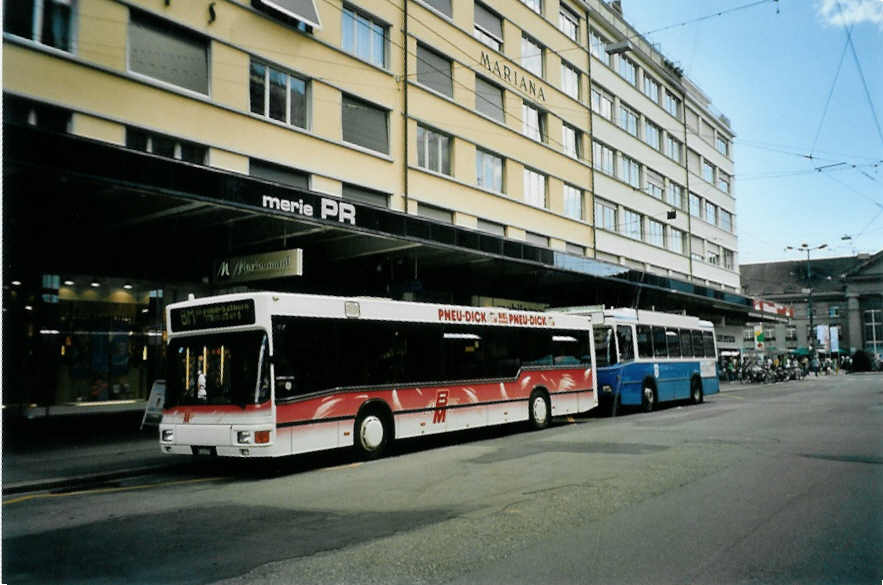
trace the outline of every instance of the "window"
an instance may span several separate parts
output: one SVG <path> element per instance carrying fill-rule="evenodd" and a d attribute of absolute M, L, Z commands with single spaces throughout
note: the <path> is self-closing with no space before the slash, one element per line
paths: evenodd
<path fill-rule="evenodd" d="M 258 159 L 249 159 L 249 175 L 260 178 L 292 186 L 303 189 L 309 189 L 309 174 L 284 166 L 279 165 Z"/>
<path fill-rule="evenodd" d="M 646 325 L 636 325 L 636 334 L 638 350 L 638 357 L 644 358 L 653 357 L 653 342 L 651 332 L 651 327 Z"/>
<path fill-rule="evenodd" d="M 659 100 L 660 84 L 654 79 L 648 75 L 644 74 L 643 93 L 652 101 L 658 104 Z"/>
<path fill-rule="evenodd" d="M 734 251 L 723 248 L 722 247 L 723 267 L 731 270 L 735 268 L 734 257 Z"/>
<path fill-rule="evenodd" d="M 521 65 L 528 71 L 539 77 L 543 77 L 544 72 L 543 61 L 543 47 L 537 42 L 523 34 L 521 48 Z"/>
<path fill-rule="evenodd" d="M 700 261 L 704 261 L 705 257 L 704 255 L 705 251 L 704 241 L 700 238 L 691 235 L 691 255 L 692 259 Z"/>
<path fill-rule="evenodd" d="M 637 138 L 638 132 L 638 114 L 627 106 L 621 103 L 619 109 L 618 126 Z"/>
<path fill-rule="evenodd" d="M 73 18 L 76 8 L 77 0 L 20 0 L 4 2 L 4 31 L 11 34 L 51 47 L 65 51 L 72 52 L 74 31 L 73 26 Z"/>
<path fill-rule="evenodd" d="M 501 237 L 505 237 L 505 226 L 499 223 L 493 222 L 478 218 L 477 221 L 477 229 L 484 232 L 491 233 L 497 235 Z"/>
<path fill-rule="evenodd" d="M 388 28 L 385 24 L 375 21 L 371 16 L 344 5 L 342 12 L 342 48 L 346 51 L 353 54 L 362 59 L 380 67 L 387 67 Z"/>
<path fill-rule="evenodd" d="M 689 130 L 694 134 L 698 135 L 699 131 L 699 117 L 697 113 L 693 110 L 689 108 L 685 108 L 685 112 L 686 124 Z"/>
<path fill-rule="evenodd" d="M 168 158 L 198 164 L 205 164 L 208 148 L 204 146 L 165 135 L 149 132 L 127 126 L 126 131 L 126 147 Z"/>
<path fill-rule="evenodd" d="M 500 157 L 487 151 L 476 149 L 476 161 L 477 183 L 482 188 L 501 193 L 503 192 L 503 159 Z"/>
<path fill-rule="evenodd" d="M 34 126 L 40 129 L 52 132 L 61 133 L 69 133 L 73 113 L 69 110 L 7 94 L 3 98 L 3 123 Z"/>
<path fill-rule="evenodd" d="M 665 155 L 679 163 L 682 163 L 682 145 L 680 141 L 667 134 L 665 138 Z"/>
<path fill-rule="evenodd" d="M 595 363 L 597 367 L 606 367 L 617 363 L 617 359 L 615 347 L 610 326 L 599 325 L 593 327 L 594 344 L 595 352 Z"/>
<path fill-rule="evenodd" d="M 504 110 L 503 106 L 504 102 L 503 94 L 503 90 L 495 84 L 491 83 L 480 77 L 476 76 L 476 110 L 500 122 L 504 122 Z"/>
<path fill-rule="evenodd" d="M 562 91 L 571 97 L 576 100 L 580 100 L 580 75 L 578 70 L 568 63 L 562 60 L 561 65 L 561 81 Z"/>
<path fill-rule="evenodd" d="M 525 168 L 524 171 L 524 201 L 534 206 L 542 208 L 546 208 L 546 176 L 538 172 Z"/>
<path fill-rule="evenodd" d="M 720 264 L 720 247 L 716 244 L 710 242 L 706 242 L 706 261 L 711 264 L 718 265 Z"/>
<path fill-rule="evenodd" d="M 883 310 L 875 309 L 865 310 L 863 314 L 864 320 L 864 333 L 865 349 L 873 353 L 878 353 L 883 345 Z"/>
<path fill-rule="evenodd" d="M 797 327 L 786 327 L 786 338 L 785 336 L 786 341 L 797 341 Z M 751 339 L 753 340 L 753 334 Z"/>
<path fill-rule="evenodd" d="M 525 241 L 536 246 L 547 247 L 549 246 L 549 240 L 548 236 L 541 235 L 533 232 L 527 231 L 525 234 Z"/>
<path fill-rule="evenodd" d="M 647 234 L 647 239 L 648 243 L 661 247 L 664 247 L 664 225 L 656 220 L 648 219 Z"/>
<path fill-rule="evenodd" d="M 640 180 L 640 166 L 636 161 L 624 155 L 621 155 L 619 168 L 618 169 L 618 178 L 623 181 L 640 190 L 641 183 Z"/>
<path fill-rule="evenodd" d="M 542 0 L 522 0 L 522 2 L 532 10 L 538 14 L 542 14 Z"/>
<path fill-rule="evenodd" d="M 683 187 L 673 182 L 669 181 L 667 188 L 667 194 L 666 198 L 668 203 L 678 209 L 683 209 Z"/>
<path fill-rule="evenodd" d="M 253 113 L 279 121 L 289 125 L 306 129 L 308 124 L 308 83 L 305 79 L 277 70 L 259 62 L 252 61 L 250 67 L 250 108 Z"/>
<path fill-rule="evenodd" d="M 616 335 L 619 347 L 620 361 L 629 361 L 634 359 L 635 355 L 632 331 L 631 325 L 616 325 Z"/>
<path fill-rule="evenodd" d="M 569 242 L 565 242 L 565 251 L 570 254 L 578 256 L 585 256 L 586 251 L 585 247 L 580 245 L 571 243 Z"/>
<path fill-rule="evenodd" d="M 680 330 L 680 345 L 681 353 L 682 357 L 693 357 L 694 353 L 692 345 L 692 336 L 690 330 Z"/>
<path fill-rule="evenodd" d="M 713 125 L 709 121 L 702 117 L 700 120 L 701 123 L 700 128 L 700 137 L 708 143 L 712 144 L 714 143 L 715 129 Z"/>
<path fill-rule="evenodd" d="M 649 169 L 645 169 L 645 191 L 650 195 L 662 201 L 664 190 L 664 180 L 662 176 L 655 172 Z"/>
<path fill-rule="evenodd" d="M 570 185 L 564 184 L 563 186 L 564 204 L 564 214 L 571 218 L 581 220 L 582 218 L 582 194 L 581 190 Z"/>
<path fill-rule="evenodd" d="M 607 119 L 612 121 L 613 103 L 613 98 L 606 92 L 595 87 L 593 87 L 591 93 L 591 102 L 592 110 Z"/>
<path fill-rule="evenodd" d="M 615 205 L 595 198 L 595 215 L 594 219 L 596 228 L 602 228 L 611 231 L 616 231 L 617 229 L 616 215 L 617 213 Z"/>
<path fill-rule="evenodd" d="M 500 16 L 477 1 L 474 6 L 474 34 L 480 41 L 496 50 L 501 50 L 503 41 L 502 24 L 502 20 Z"/>
<path fill-rule="evenodd" d="M 718 169 L 718 178 L 717 185 L 719 189 L 725 193 L 730 193 L 730 176 L 723 172 Z"/>
<path fill-rule="evenodd" d="M 702 165 L 702 178 L 706 181 L 710 183 L 714 183 L 714 173 L 715 167 L 707 161 L 703 160 Z"/>
<path fill-rule="evenodd" d="M 715 144 L 716 150 L 720 153 L 725 156 L 729 156 L 729 142 L 724 138 L 718 135 L 715 140 Z"/>
<path fill-rule="evenodd" d="M 594 168 L 612 176 L 614 173 L 614 151 L 605 145 L 598 142 L 593 142 L 593 162 Z"/>
<path fill-rule="evenodd" d="M 208 65 L 209 61 L 209 44 L 207 39 L 173 23 L 134 9 L 130 11 L 128 50 L 129 70 L 177 86 L 207 95 L 209 91 Z"/>
<path fill-rule="evenodd" d="M 690 215 L 696 217 L 701 217 L 701 201 L 699 197 L 693 193 L 689 193 L 689 207 Z"/>
<path fill-rule="evenodd" d="M 422 125 L 418 125 L 417 132 L 418 166 L 439 173 L 451 175 L 450 150 L 450 146 L 451 140 L 449 136 L 437 132 Z"/>
<path fill-rule="evenodd" d="M 724 209 L 719 209 L 718 215 L 719 219 L 719 226 L 723 229 L 731 232 L 733 231 L 732 220 L 732 214 Z"/>
<path fill-rule="evenodd" d="M 706 201 L 705 204 L 705 219 L 708 223 L 715 224 L 717 223 L 717 207 L 713 203 Z"/>
<path fill-rule="evenodd" d="M 622 232 L 627 236 L 638 240 L 642 240 L 642 217 L 641 215 L 630 210 L 626 209 L 623 214 L 623 228 Z"/>
<path fill-rule="evenodd" d="M 344 141 L 389 155 L 388 116 L 388 111 L 351 96 L 344 94 L 342 98 L 342 136 Z"/>
<path fill-rule="evenodd" d="M 575 42 L 579 42 L 579 17 L 574 11 L 564 4 L 562 2 L 559 6 L 559 27 L 561 31 Z"/>
<path fill-rule="evenodd" d="M 666 90 L 663 105 L 664 109 L 674 117 L 680 119 L 681 104 L 681 100 L 670 91 Z"/>
<path fill-rule="evenodd" d="M 563 122 L 562 127 L 562 144 L 565 153 L 576 158 L 582 158 L 582 132 L 571 126 Z"/>
<path fill-rule="evenodd" d="M 419 202 L 418 205 L 418 214 L 425 217 L 444 223 L 451 224 L 453 223 L 453 213 L 449 210 L 429 205 Z"/>
<path fill-rule="evenodd" d="M 605 48 L 608 41 L 593 29 L 590 29 L 589 36 L 590 53 L 597 58 L 604 64 L 609 67 L 610 65 L 610 55 L 606 52 Z"/>
<path fill-rule="evenodd" d="M 667 329 L 666 334 L 668 353 L 669 357 L 676 358 L 681 357 L 681 347 L 679 331 L 675 329 Z"/>
<path fill-rule="evenodd" d="M 692 173 L 696 175 L 700 174 L 700 157 L 698 153 L 691 149 L 687 149 L 687 162 L 688 170 Z"/>
<path fill-rule="evenodd" d="M 389 194 L 349 183 L 344 183 L 342 187 L 342 198 L 348 199 L 386 208 L 389 204 Z"/>
<path fill-rule="evenodd" d="M 451 60 L 429 49 L 422 44 L 418 44 L 417 51 L 417 78 L 418 82 L 449 97 L 453 97 L 452 66 Z"/>
<path fill-rule="evenodd" d="M 675 253 L 682 254 L 684 253 L 684 232 L 675 228 L 669 228 L 668 249 Z"/>
<path fill-rule="evenodd" d="M 524 102 L 522 111 L 523 129 L 523 134 L 538 141 L 546 142 L 547 137 L 546 126 L 546 114 L 531 104 Z"/>
<path fill-rule="evenodd" d="M 667 340 L 666 329 L 663 327 L 652 326 L 653 347 L 654 351 L 654 357 L 661 358 L 668 358 Z"/>
<path fill-rule="evenodd" d="M 633 86 L 637 86 L 637 67 L 634 62 L 623 55 L 620 55 L 618 61 L 618 73 Z"/>
<path fill-rule="evenodd" d="M 660 141 L 661 133 L 660 127 L 646 119 L 645 118 L 644 141 L 655 150 L 660 150 L 661 145 Z"/>
<path fill-rule="evenodd" d="M 432 7 L 449 18 L 452 17 L 452 9 L 451 0 L 421 0 L 426 4 Z"/>

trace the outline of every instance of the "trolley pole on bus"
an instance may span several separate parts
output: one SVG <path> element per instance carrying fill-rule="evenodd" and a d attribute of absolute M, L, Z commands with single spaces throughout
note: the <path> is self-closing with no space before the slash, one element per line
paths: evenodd
<path fill-rule="evenodd" d="M 805 289 L 808 294 L 808 316 L 809 320 L 808 347 L 810 358 L 813 356 L 813 350 L 815 334 L 813 319 L 813 309 L 812 300 L 813 290 L 811 281 L 812 275 L 811 271 L 810 256 L 811 251 L 821 250 L 827 247 L 827 244 L 823 244 L 813 247 L 808 246 L 805 242 L 798 247 L 787 246 L 785 249 L 787 251 L 794 250 L 806 252 L 807 258 L 806 268 L 807 272 L 807 288 Z"/>

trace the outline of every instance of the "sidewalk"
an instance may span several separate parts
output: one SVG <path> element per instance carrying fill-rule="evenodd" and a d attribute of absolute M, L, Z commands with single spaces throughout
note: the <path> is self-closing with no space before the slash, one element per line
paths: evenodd
<path fill-rule="evenodd" d="M 157 428 L 153 426 L 139 430 L 142 413 L 127 412 L 63 416 L 35 420 L 15 419 L 3 420 L 2 487 L 3 495 L 72 486 L 124 477 L 131 477 L 180 465 L 182 459 L 161 454 L 158 445 Z"/>

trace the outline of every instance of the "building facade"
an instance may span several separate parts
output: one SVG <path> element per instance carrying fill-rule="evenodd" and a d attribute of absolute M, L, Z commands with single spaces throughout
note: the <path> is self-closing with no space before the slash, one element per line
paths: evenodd
<path fill-rule="evenodd" d="M 569 302 L 635 305 L 745 318 L 752 303 L 740 294 L 732 158 L 733 131 L 702 92 L 624 20 L 620 3 L 597 0 L 394 0 L 386 2 L 312 0 L 34 0 L 4 3 L 4 293 L 7 304 L 4 357 L 23 382 L 3 397 L 37 405 L 143 399 L 162 366 L 162 306 L 191 292 L 202 294 L 249 286 L 465 302 L 477 297 L 546 305 Z M 226 283 L 221 277 L 229 257 L 303 249 L 302 276 Z"/>
<path fill-rule="evenodd" d="M 757 324 L 763 330 L 766 353 L 789 353 L 806 354 L 813 350 L 830 353 L 839 349 L 840 353 L 852 354 L 859 350 L 883 356 L 883 252 L 846 257 L 801 261 L 748 264 L 741 265 L 743 287 L 746 292 L 793 307 L 793 317 L 784 322 Z M 751 351 L 755 348 L 754 325 L 744 330 L 743 341 L 745 351 Z"/>

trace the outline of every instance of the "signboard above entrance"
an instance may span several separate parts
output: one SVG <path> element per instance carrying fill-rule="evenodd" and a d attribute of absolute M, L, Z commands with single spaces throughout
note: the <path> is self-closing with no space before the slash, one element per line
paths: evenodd
<path fill-rule="evenodd" d="M 225 258 L 215 261 L 213 269 L 214 282 L 218 284 L 227 284 L 259 280 L 263 280 L 303 275 L 303 253 L 301 248 L 245 256 Z"/>

